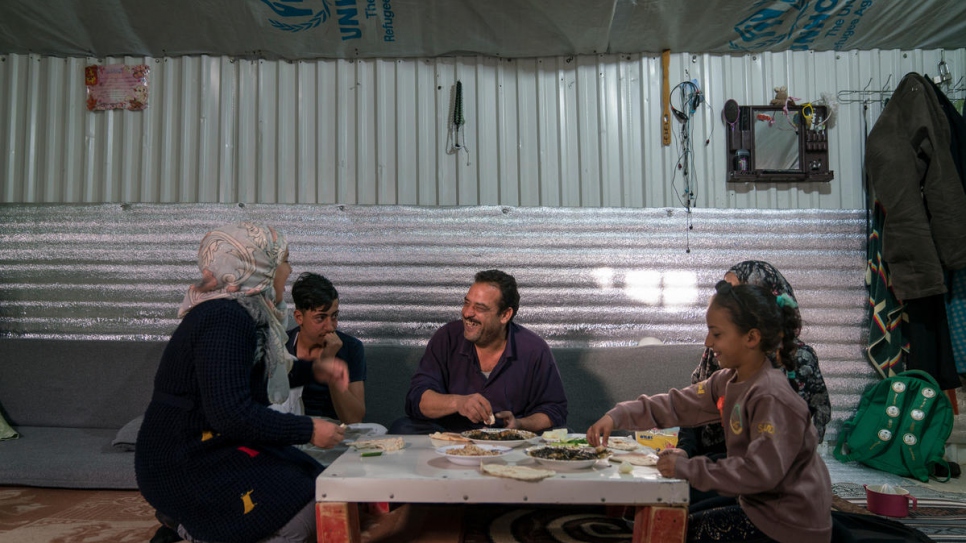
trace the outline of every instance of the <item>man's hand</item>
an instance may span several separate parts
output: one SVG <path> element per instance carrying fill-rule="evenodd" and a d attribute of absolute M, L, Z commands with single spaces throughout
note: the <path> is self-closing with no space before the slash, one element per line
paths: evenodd
<path fill-rule="evenodd" d="M 344 391 L 348 389 L 349 379 L 349 373 L 346 363 L 340 359 L 336 358 L 324 358 L 320 357 L 313 362 L 312 370 L 314 378 L 319 382 L 327 384 L 337 390 Z"/>
<path fill-rule="evenodd" d="M 509 429 L 522 429 L 522 426 L 518 419 L 516 419 L 511 411 L 502 411 L 494 414 L 496 419 L 500 419 L 504 421 L 504 428 Z"/>
<path fill-rule="evenodd" d="M 317 418 L 312 418 L 313 424 L 313 433 L 310 442 L 314 445 L 321 448 L 332 448 L 339 444 L 344 439 L 345 429 L 343 426 Z"/>
<path fill-rule="evenodd" d="M 683 457 L 687 458 L 687 454 L 684 450 L 675 448 L 666 449 L 659 452 L 659 458 L 656 467 L 663 477 L 674 478 L 675 476 L 675 464 L 678 457 Z"/>
<path fill-rule="evenodd" d="M 321 358 L 334 358 L 343 345 L 343 342 L 335 331 L 329 333 L 324 337 L 323 341 Z"/>
<path fill-rule="evenodd" d="M 606 445 L 610 435 L 614 429 L 615 425 L 614 421 L 610 416 L 605 414 L 587 430 L 586 437 L 589 445 L 596 447 Z"/>
<path fill-rule="evenodd" d="M 457 400 L 457 412 L 474 423 L 484 423 L 488 422 L 493 414 L 491 405 L 485 397 L 477 393 L 464 396 L 460 396 Z"/>

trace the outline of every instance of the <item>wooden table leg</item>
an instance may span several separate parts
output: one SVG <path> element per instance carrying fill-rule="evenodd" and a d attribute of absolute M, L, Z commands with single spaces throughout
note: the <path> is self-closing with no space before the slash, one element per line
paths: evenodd
<path fill-rule="evenodd" d="M 687 507 L 641 506 L 636 510 L 632 543 L 685 543 L 687 530 L 687 519 L 688 511 Z"/>
<path fill-rule="evenodd" d="M 356 503 L 324 502 L 317 502 L 316 514 L 317 528 L 317 543 L 361 543 L 358 507 Z"/>

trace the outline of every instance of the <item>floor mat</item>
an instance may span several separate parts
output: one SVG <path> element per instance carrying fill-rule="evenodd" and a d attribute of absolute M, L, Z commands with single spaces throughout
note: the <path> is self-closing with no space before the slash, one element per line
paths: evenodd
<path fill-rule="evenodd" d="M 465 509 L 463 543 L 623 543 L 631 541 L 633 525 L 619 517 L 608 516 L 605 507 L 583 506 L 535 506 L 523 508 L 509 506 L 479 505 Z M 906 488 L 917 497 L 919 507 L 905 518 L 892 519 L 918 531 L 937 543 L 966 542 L 966 504 L 963 494 L 938 491 L 930 488 L 906 484 Z M 866 509 L 865 489 L 861 485 L 853 483 L 833 484 L 833 510 L 847 513 L 875 516 Z"/>
<path fill-rule="evenodd" d="M 916 510 L 910 510 L 909 517 L 894 519 L 908 526 L 914 528 L 925 534 L 935 542 L 943 543 L 966 542 L 966 498 L 962 493 L 946 492 L 923 486 L 908 483 L 902 486 L 917 498 L 918 506 Z M 855 483 L 835 483 L 833 487 L 833 492 L 837 499 L 832 503 L 835 508 L 842 511 L 870 514 L 866 508 L 866 494 L 863 486 Z"/>
<path fill-rule="evenodd" d="M 51 491 L 46 489 L 18 487 L 0 487 L 0 543 L 142 543 L 150 540 L 159 526 L 154 514 L 154 509 L 135 491 L 125 492 L 89 490 L 63 490 Z"/>
<path fill-rule="evenodd" d="M 608 516 L 605 507 L 585 506 L 536 506 L 523 508 L 516 506 L 478 505 L 466 509 L 462 543 L 622 543 L 632 541 L 632 525 L 619 517 Z"/>

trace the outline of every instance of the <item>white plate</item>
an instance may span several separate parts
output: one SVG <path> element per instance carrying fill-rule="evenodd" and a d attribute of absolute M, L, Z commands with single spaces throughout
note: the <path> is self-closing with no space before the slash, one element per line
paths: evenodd
<path fill-rule="evenodd" d="M 442 447 L 436 449 L 436 453 L 447 458 L 452 463 L 463 465 L 478 466 L 482 460 L 490 460 L 498 458 L 507 454 L 513 449 L 507 446 L 487 445 L 476 445 L 482 449 L 501 453 L 497 455 L 475 456 L 462 456 L 450 454 L 447 452 L 452 449 L 459 449 L 466 445 L 451 445 Z"/>
<path fill-rule="evenodd" d="M 537 436 L 531 432 L 520 430 L 515 430 L 522 433 L 531 435 L 530 438 L 518 440 L 502 440 L 494 439 L 490 440 L 471 437 L 471 433 L 480 432 L 487 434 L 497 433 L 502 431 L 505 429 L 492 429 L 485 428 L 481 429 L 462 432 L 461 435 L 470 439 L 477 444 L 483 444 L 510 447 L 516 447 L 525 443 L 529 443 Z"/>
<path fill-rule="evenodd" d="M 582 469 L 591 467 L 599 461 L 608 459 L 607 455 L 602 458 L 579 460 L 561 460 L 542 458 L 532 455 L 532 452 L 549 447 L 545 446 L 536 446 L 525 449 L 525 452 L 528 457 L 532 458 L 541 464 L 549 468 L 566 470 L 569 469 Z"/>

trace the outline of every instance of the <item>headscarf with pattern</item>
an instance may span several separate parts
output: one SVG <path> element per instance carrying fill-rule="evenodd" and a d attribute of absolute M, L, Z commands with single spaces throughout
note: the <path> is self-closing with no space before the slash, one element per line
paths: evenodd
<path fill-rule="evenodd" d="M 792 286 L 776 268 L 767 262 L 750 260 L 741 262 L 731 267 L 725 275 L 732 273 L 736 276 L 740 283 L 761 286 L 769 289 L 776 297 L 785 293 L 797 303 Z M 692 374 L 692 384 L 705 380 L 720 368 L 716 359 L 710 349 L 706 349 L 701 361 Z M 795 308 L 795 312 L 799 312 L 799 308 Z"/>
<path fill-rule="evenodd" d="M 287 337 L 285 326 L 286 316 L 284 304 L 275 302 L 274 278 L 277 267 L 282 263 L 287 251 L 287 243 L 284 237 L 273 229 L 253 222 L 242 222 L 221 227 L 207 233 L 202 240 L 198 255 L 198 265 L 202 275 L 201 281 L 190 286 L 179 308 L 178 317 L 182 318 L 192 309 L 202 303 L 214 299 L 234 299 L 250 314 L 256 323 L 257 345 L 254 359 L 256 364 L 264 360 L 268 397 L 272 403 L 283 403 L 289 396 L 288 373 L 292 365 L 292 357 L 284 347 Z"/>
<path fill-rule="evenodd" d="M 734 274 L 741 283 L 760 286 L 770 289 L 773 295 L 778 296 L 786 294 L 796 302 L 793 288 L 780 272 L 772 265 L 763 261 L 750 261 L 740 262 L 727 271 Z M 797 307 L 794 311 L 798 312 Z"/>
<path fill-rule="evenodd" d="M 799 348 L 795 355 L 797 367 L 795 371 L 785 371 L 792 388 L 807 402 L 820 442 L 824 437 L 826 426 L 831 417 L 831 406 L 827 389 L 819 367 L 817 357 L 813 349 L 797 339 Z M 777 297 L 785 293 L 797 303 L 792 286 L 775 267 L 766 262 L 753 260 L 739 263 L 729 269 L 741 283 L 761 286 L 769 289 Z M 692 384 L 708 379 L 720 366 L 711 348 L 706 348 L 699 364 L 692 374 Z M 718 423 L 701 427 L 697 437 L 702 447 L 709 448 L 724 441 L 724 431 Z"/>

